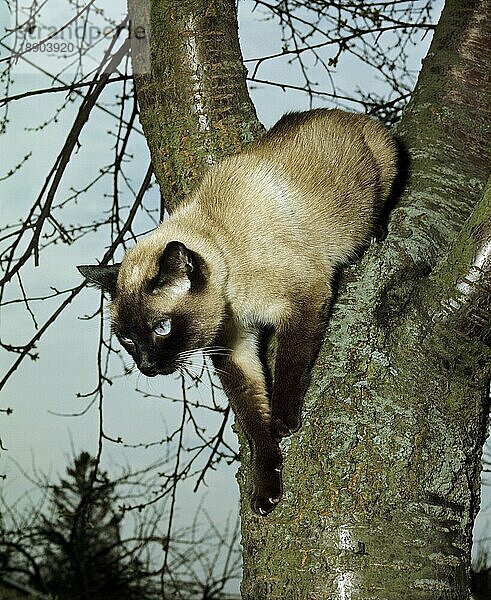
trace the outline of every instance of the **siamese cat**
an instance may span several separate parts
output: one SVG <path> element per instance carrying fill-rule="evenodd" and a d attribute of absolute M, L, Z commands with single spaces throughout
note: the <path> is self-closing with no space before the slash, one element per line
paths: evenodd
<path fill-rule="evenodd" d="M 203 350 L 212 360 L 237 419 L 249 441 L 252 455 L 252 510 L 264 516 L 274 509 L 282 495 L 282 456 L 278 441 L 300 429 L 302 402 L 323 334 L 325 311 L 332 298 L 331 287 L 335 271 L 371 240 L 380 211 L 390 192 L 396 173 L 396 143 L 383 124 L 362 115 L 336 110 L 319 109 L 285 115 L 261 139 L 238 154 L 225 158 L 210 168 L 193 194 L 149 236 L 127 252 L 121 264 L 78 267 L 87 280 L 110 293 L 112 300 L 110 308 L 114 332 L 142 373 L 148 376 L 165 375 L 186 367 L 194 352 Z M 277 346 L 272 384 L 260 355 L 262 334 L 273 331 Z"/>

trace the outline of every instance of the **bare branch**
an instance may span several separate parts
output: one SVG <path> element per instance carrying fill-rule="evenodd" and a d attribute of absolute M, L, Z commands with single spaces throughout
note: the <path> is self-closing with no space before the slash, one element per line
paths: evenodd
<path fill-rule="evenodd" d="M 34 205 L 40 205 L 49 180 L 53 175 L 53 180 L 46 194 L 46 200 L 41 210 L 41 214 L 37 220 L 32 237 L 26 249 L 21 256 L 15 259 L 15 264 L 8 269 L 5 275 L 0 281 L 0 287 L 6 284 L 21 268 L 34 252 L 35 264 L 39 262 L 38 255 L 39 251 L 38 244 L 44 223 L 48 216 L 57 190 L 66 167 L 76 146 L 81 131 L 88 119 L 91 111 L 97 99 L 104 89 L 109 78 L 109 74 L 120 62 L 128 51 L 129 44 L 126 40 L 108 62 L 106 69 L 95 85 L 93 90 L 89 91 L 82 104 L 76 119 L 68 135 L 67 139 L 43 188 Z M 14 253 L 21 240 L 22 233 L 17 242 L 13 244 L 8 262 L 9 267 L 14 262 Z"/>

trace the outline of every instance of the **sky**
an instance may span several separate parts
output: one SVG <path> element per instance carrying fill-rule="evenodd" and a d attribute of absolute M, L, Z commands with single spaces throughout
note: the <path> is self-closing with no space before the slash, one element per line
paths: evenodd
<path fill-rule="evenodd" d="M 52 477 L 63 472 L 70 457 L 83 449 L 95 454 L 98 444 L 98 413 L 96 404 L 80 417 L 59 416 L 80 411 L 87 403 L 76 395 L 91 390 L 96 382 L 97 322 L 82 319 L 97 309 L 100 294 L 92 289 L 86 289 L 48 332 L 37 349 L 40 357 L 37 361 L 25 361 L 2 392 L 0 408 L 12 407 L 14 411 L 10 417 L 0 413 L 0 436 L 7 451 L 0 452 L 0 472 L 8 476 L 1 484 L 1 494 L 10 504 L 30 492 L 36 495 L 26 475 L 45 473 Z M 16 101 L 10 110 L 10 122 L 6 133 L 0 136 L 0 217 L 2 223 L 13 222 L 25 215 L 59 152 L 77 107 L 69 104 L 48 127 L 38 127 L 52 115 L 63 100 L 63 95 L 51 94 Z M 121 437 L 127 445 L 147 444 L 162 438 L 163 431 L 172 431 L 181 418 L 180 405 L 161 398 L 147 397 L 135 392 L 135 386 L 154 394 L 178 395 L 180 382 L 170 377 L 157 381 L 133 374 L 117 379 L 104 389 L 104 425 L 106 433 L 113 438 Z M 29 264 L 26 280 L 29 294 L 44 294 L 49 287 L 63 288 L 79 284 L 80 278 L 75 266 L 94 262 L 103 255 L 107 237 L 95 233 L 73 244 L 52 246 L 42 254 L 40 268 Z M 208 473 L 205 487 L 195 495 L 190 484 L 181 486 L 176 507 L 176 527 L 186 526 L 198 510 L 207 511 L 220 529 L 228 518 L 235 519 L 238 512 L 238 490 L 235 478 L 237 462 Z M 115 126 L 104 110 L 96 110 L 80 138 L 81 146 L 70 164 L 58 193 L 60 199 L 68 195 L 72 187 L 83 187 L 92 173 L 110 161 L 114 137 L 106 132 Z M 242 0 L 238 3 L 241 48 L 245 59 L 277 52 L 282 49 L 279 28 L 254 7 L 254 1 Z M 301 92 L 265 86 L 252 86 L 250 91 L 260 121 L 269 128 L 285 111 L 309 109 L 307 96 Z M 162 460 L 163 445 L 152 445 L 148 448 L 130 448 L 105 441 L 101 466 L 113 473 L 127 465 L 138 469 Z M 110 179 L 95 186 L 78 203 L 63 210 L 63 222 L 82 222 L 98 218 L 110 200 L 104 196 L 110 192 Z M 21 343 L 32 335 L 32 319 L 21 305 L 14 305 L 2 314 L 0 322 L 2 339 L 9 343 Z M 359 87 L 381 91 L 383 84 L 361 64 L 344 60 L 335 79 L 340 90 L 351 91 Z M 51 85 L 51 80 L 21 59 L 17 64 L 10 94 Z M 132 160 L 126 167 L 133 186 L 137 189 L 149 159 L 144 137 L 136 134 L 131 143 Z M 285 61 L 263 65 L 259 77 L 299 85 L 298 73 Z M 61 25 L 74 11 L 63 0 L 49 0 L 43 14 L 43 26 Z M 428 36 L 411 51 L 412 68 L 417 71 L 431 41 Z M 115 20 L 125 15 L 125 1 L 98 2 Z M 32 60 L 47 71 L 60 68 L 59 59 L 39 54 Z M 200 410 L 200 423 L 212 431 L 220 424 L 215 415 L 208 410 Z M 2 181 L 2 176 L 29 152 L 33 154 L 14 177 Z M 44 300 L 36 306 L 36 317 L 40 323 L 55 305 Z M 7 11 L 7 2 L 0 2 L 0 25 L 12 26 L 14 17 Z M 190 393 L 195 400 L 209 404 L 209 389 L 203 387 Z M 103 46 L 102 40 L 83 65 L 86 70 L 94 65 Z M 157 207 L 160 200 L 155 185 L 147 194 L 147 205 Z M 142 214 L 137 222 L 141 231 L 149 230 L 154 224 Z M 229 423 L 225 429 L 225 440 L 234 448 L 238 447 Z M 10 366 L 13 356 L 4 352 L 0 358 L 1 372 Z M 113 111 L 113 99 L 109 92 L 100 100 L 103 106 Z M 313 78 L 322 81 L 323 72 L 312 65 Z M 62 77 L 68 78 L 77 65 L 68 65 Z M 129 202 L 132 196 L 129 187 L 122 196 Z M 491 496 L 488 492 L 483 504 L 491 504 Z M 9 52 L 0 46 L 0 58 Z"/>

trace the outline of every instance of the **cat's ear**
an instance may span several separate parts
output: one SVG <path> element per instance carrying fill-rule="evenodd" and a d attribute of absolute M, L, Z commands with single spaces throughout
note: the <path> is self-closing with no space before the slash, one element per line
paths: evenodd
<path fill-rule="evenodd" d="M 116 283 L 121 263 L 118 263 L 113 265 L 83 265 L 77 266 L 77 268 L 90 284 L 94 285 L 100 289 L 109 293 L 111 297 L 114 297 L 116 292 Z"/>
<path fill-rule="evenodd" d="M 197 254 L 186 247 L 182 242 L 176 241 L 171 241 L 166 246 L 159 259 L 159 269 L 157 277 L 152 281 L 152 288 L 157 289 L 166 286 L 171 286 L 184 292 L 203 283 L 206 273 L 205 265 L 203 259 Z"/>

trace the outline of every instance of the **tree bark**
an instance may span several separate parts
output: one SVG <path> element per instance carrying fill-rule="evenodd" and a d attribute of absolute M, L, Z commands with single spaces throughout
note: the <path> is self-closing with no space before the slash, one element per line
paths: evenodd
<path fill-rule="evenodd" d="M 263 131 L 247 91 L 246 74 L 239 45 L 235 2 L 227 0 L 128 0 L 132 46 L 132 57 L 141 121 L 166 209 L 172 211 L 194 187 L 207 167 L 221 157 L 238 151 Z"/>
<path fill-rule="evenodd" d="M 478 507 L 480 459 L 487 411 L 486 386 L 489 377 L 490 354 L 486 335 L 463 336 L 454 319 L 459 318 L 449 310 L 459 280 L 466 277 L 487 235 L 479 241 L 469 233 L 488 226 L 489 213 L 486 198 L 472 211 L 485 185 L 490 156 L 487 111 L 489 95 L 489 3 L 449 1 L 444 10 L 415 91 L 398 130 L 411 158 L 411 176 L 404 196 L 392 212 L 386 242 L 372 245 L 360 264 L 346 271 L 306 401 L 303 430 L 291 440 L 284 471 L 287 500 L 265 521 L 258 521 L 243 506 L 244 598 L 298 598 L 463 600 L 468 594 L 472 523 Z M 459 236 L 463 221 L 472 215 Z M 486 310 L 490 311 L 488 286 Z M 451 240 L 454 244 L 445 258 Z"/>
<path fill-rule="evenodd" d="M 490 192 L 483 195 L 489 162 L 489 47 L 491 8 L 489 0 L 448 0 L 412 99 L 397 130 L 412 159 L 406 191 L 391 214 L 387 240 L 372 245 L 361 261 L 345 270 L 305 404 L 302 431 L 283 442 L 285 495 L 279 507 L 267 518 L 254 517 L 249 508 L 246 446 L 242 445 L 244 460 L 238 476 L 241 492 L 242 538 L 244 562 L 243 597 L 249 599 L 276 598 L 410 600 L 464 599 L 468 594 L 472 523 L 478 507 L 480 459 L 488 407 L 486 389 L 491 369 L 489 310 L 491 291 Z M 151 36 L 148 60 L 136 77 L 142 122 L 166 204 L 174 207 L 194 185 L 207 165 L 221 155 L 237 150 L 261 131 L 246 90 L 238 43 L 234 0 L 128 2 L 133 23 L 144 22 Z"/>

